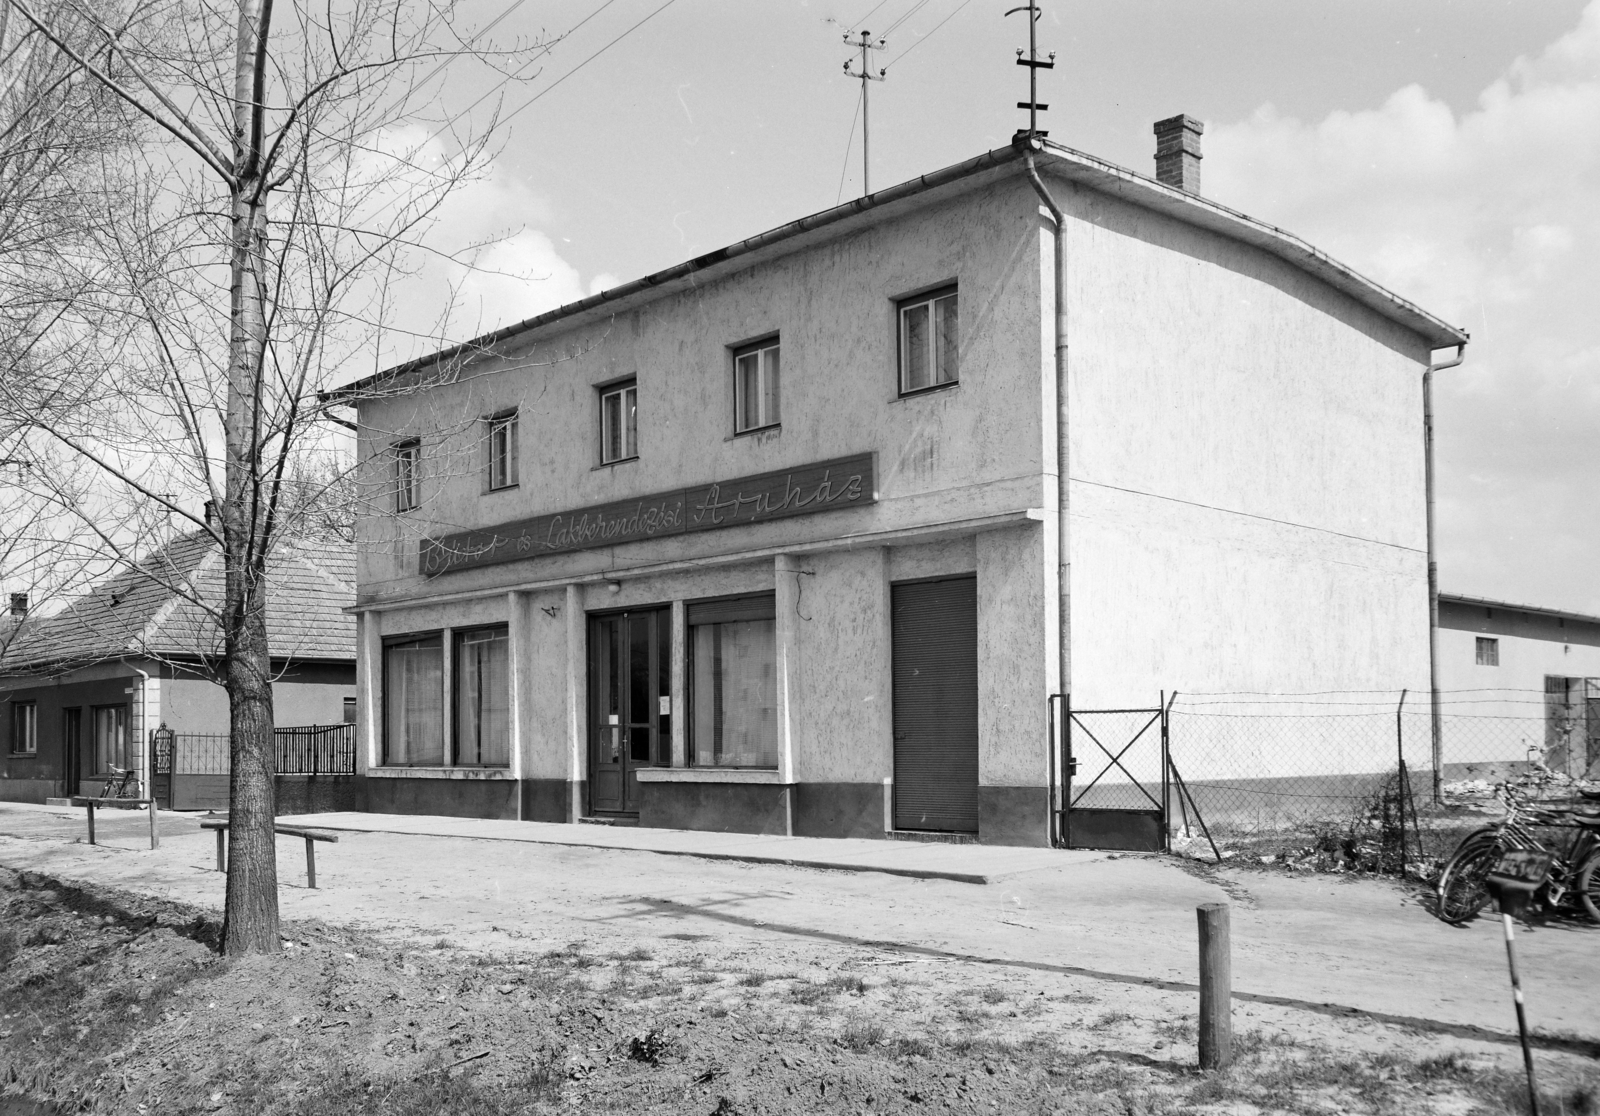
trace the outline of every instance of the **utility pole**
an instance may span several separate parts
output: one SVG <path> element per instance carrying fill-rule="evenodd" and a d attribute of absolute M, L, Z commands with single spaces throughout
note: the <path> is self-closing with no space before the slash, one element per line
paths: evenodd
<path fill-rule="evenodd" d="M 1043 137 L 1049 134 L 1037 128 L 1037 112 L 1049 110 L 1048 104 L 1039 103 L 1037 97 L 1037 72 L 1041 69 L 1053 69 L 1055 53 L 1051 52 L 1047 61 L 1040 61 L 1037 56 L 1036 24 L 1043 12 L 1038 5 L 1031 3 L 1006 11 L 1005 16 L 1021 12 L 1029 13 L 1029 45 L 1026 58 L 1022 57 L 1023 49 L 1017 48 L 1017 65 L 1029 67 L 1029 99 L 1024 102 L 1018 102 L 1017 107 L 1029 110 L 1029 124 L 1026 135 Z"/>
<path fill-rule="evenodd" d="M 886 40 L 881 38 L 874 42 L 870 41 L 870 32 L 864 30 L 859 33 L 859 43 L 853 41 L 848 33 L 842 39 L 849 46 L 859 46 L 861 54 L 860 63 L 861 71 L 858 75 L 851 68 L 853 60 L 846 60 L 843 67 L 845 74 L 862 82 L 863 182 L 863 196 L 870 194 L 869 162 L 868 91 L 870 81 L 886 81 L 886 71 L 881 67 L 876 75 L 872 75 L 868 60 L 868 50 L 883 50 L 886 46 Z"/>

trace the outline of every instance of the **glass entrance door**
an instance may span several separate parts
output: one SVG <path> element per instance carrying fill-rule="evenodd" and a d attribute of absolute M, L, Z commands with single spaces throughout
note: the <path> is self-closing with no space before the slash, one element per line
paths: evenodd
<path fill-rule="evenodd" d="M 590 753 L 589 762 L 590 809 L 593 814 L 636 814 L 639 808 L 636 771 L 642 767 L 671 765 L 670 609 L 646 609 L 591 617 L 589 628 Z"/>

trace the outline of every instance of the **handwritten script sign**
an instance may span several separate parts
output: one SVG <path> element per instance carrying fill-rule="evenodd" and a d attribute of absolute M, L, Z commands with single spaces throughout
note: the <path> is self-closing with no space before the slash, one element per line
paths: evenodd
<path fill-rule="evenodd" d="M 526 519 L 422 541 L 421 571 L 428 576 L 485 565 L 596 548 L 870 504 L 876 501 L 873 455 L 869 453 L 800 466 L 796 468 Z"/>

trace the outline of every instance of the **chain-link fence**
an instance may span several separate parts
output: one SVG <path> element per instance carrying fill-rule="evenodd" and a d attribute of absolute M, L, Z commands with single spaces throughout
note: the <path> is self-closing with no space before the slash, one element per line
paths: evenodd
<path fill-rule="evenodd" d="M 1444 807 L 1492 803 L 1492 787 L 1540 762 L 1576 780 L 1600 777 L 1600 691 L 1565 687 L 1558 691 L 1464 690 L 1441 692 L 1436 719 L 1426 691 L 1351 691 L 1286 694 L 1250 693 L 1179 694 L 1171 709 L 1169 731 L 1172 760 L 1211 832 L 1242 845 L 1328 840 L 1392 821 L 1395 810 L 1416 811 L 1407 823 L 1427 856 L 1451 844 L 1464 822 Z M 1173 802 L 1172 820 L 1183 825 L 1187 803 Z"/>

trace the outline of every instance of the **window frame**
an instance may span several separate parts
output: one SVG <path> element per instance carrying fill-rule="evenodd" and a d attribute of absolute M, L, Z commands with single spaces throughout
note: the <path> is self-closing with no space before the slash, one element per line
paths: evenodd
<path fill-rule="evenodd" d="M 449 704 L 448 647 L 444 628 L 394 635 L 383 639 L 381 649 L 382 692 L 379 711 L 382 733 L 380 743 L 380 767 L 400 769 L 421 768 L 438 768 L 446 766 L 449 754 L 451 710 Z M 392 648 L 411 645 L 426 645 L 430 640 L 437 643 L 441 659 L 440 701 L 442 724 L 439 745 L 440 758 L 433 762 L 396 762 L 391 760 L 391 746 L 392 727 L 390 714 L 391 674 L 389 654 Z"/>
<path fill-rule="evenodd" d="M 900 297 L 894 300 L 894 318 L 897 390 L 900 397 L 912 396 L 953 387 L 960 383 L 960 312 L 959 283 L 951 281 L 915 294 Z M 955 298 L 957 328 L 955 374 L 948 379 L 914 387 L 908 386 L 908 369 L 906 331 L 906 313 L 922 306 L 928 307 L 930 323 L 934 316 L 933 307 L 944 298 Z M 936 346 L 935 331 L 930 328 L 929 345 Z M 936 347 L 929 353 L 936 364 Z"/>
<path fill-rule="evenodd" d="M 110 766 L 128 767 L 132 748 L 131 733 L 131 706 L 127 703 L 112 704 L 91 706 L 91 747 L 93 776 L 110 776 Z M 100 715 L 108 711 L 120 712 L 120 747 L 122 764 L 118 765 L 108 761 L 102 770 L 99 733 Z"/>
<path fill-rule="evenodd" d="M 486 491 L 495 492 L 518 487 L 518 411 L 513 408 L 486 416 L 485 451 L 485 475 Z M 497 447 L 496 441 L 503 438 L 503 447 Z M 497 484 L 497 465 L 502 469 Z"/>
<path fill-rule="evenodd" d="M 782 420 L 781 391 L 782 387 L 780 334 L 774 333 L 755 341 L 743 343 L 732 347 L 734 430 L 736 436 L 781 428 Z M 745 394 L 740 365 L 742 360 L 755 355 L 758 386 L 759 415 L 756 422 L 750 425 L 743 425 L 745 409 Z M 776 354 L 770 376 L 776 382 L 776 390 L 769 393 L 766 389 L 769 367 L 766 357 L 768 353 Z M 767 414 L 765 406 L 770 393 L 774 414 Z"/>
<path fill-rule="evenodd" d="M 638 382 L 636 376 L 597 386 L 600 439 L 600 466 L 607 466 L 637 459 L 639 455 L 637 442 Z M 609 442 L 609 429 L 607 421 L 607 400 L 613 397 L 620 397 L 619 407 L 623 409 L 619 416 L 622 422 L 622 442 L 618 456 L 608 456 Z M 626 412 L 630 398 L 632 403 L 631 418 Z"/>
<path fill-rule="evenodd" d="M 775 738 L 773 742 L 774 763 L 757 765 L 741 764 L 700 763 L 698 758 L 699 749 L 696 738 L 697 705 L 703 698 L 696 693 L 695 632 L 697 628 L 744 622 L 773 623 L 774 652 L 776 649 L 776 593 L 758 593 L 687 602 L 684 622 L 685 642 L 685 761 L 687 766 L 703 770 L 776 771 L 782 763 Z M 707 616 L 695 617 L 702 610 L 713 613 Z M 774 691 L 774 708 L 776 712 L 778 698 Z"/>
<path fill-rule="evenodd" d="M 1500 666 L 1498 638 L 1494 637 L 1476 636 L 1475 641 L 1475 665 L 1491 667 L 1496 667 Z"/>
<path fill-rule="evenodd" d="M 417 510 L 421 504 L 420 484 L 421 439 L 411 438 L 394 442 L 391 447 L 394 471 L 395 511 L 399 514 Z"/>
<path fill-rule="evenodd" d="M 17 756 L 36 756 L 38 751 L 38 704 L 36 700 L 12 701 L 12 710 L 10 732 L 10 754 Z M 18 740 L 24 735 L 23 728 L 24 714 L 27 714 L 27 726 L 26 739 Z"/>
<path fill-rule="evenodd" d="M 465 767 L 484 770 L 508 770 L 511 766 L 512 729 L 510 723 L 512 679 L 510 675 L 510 624 L 505 622 L 451 630 L 449 696 L 449 758 L 451 767 Z M 468 639 L 482 636 L 491 632 L 505 640 L 507 661 L 507 738 L 506 742 L 507 760 L 501 763 L 468 762 L 462 758 L 462 743 L 460 729 L 463 677 L 461 648 Z"/>

